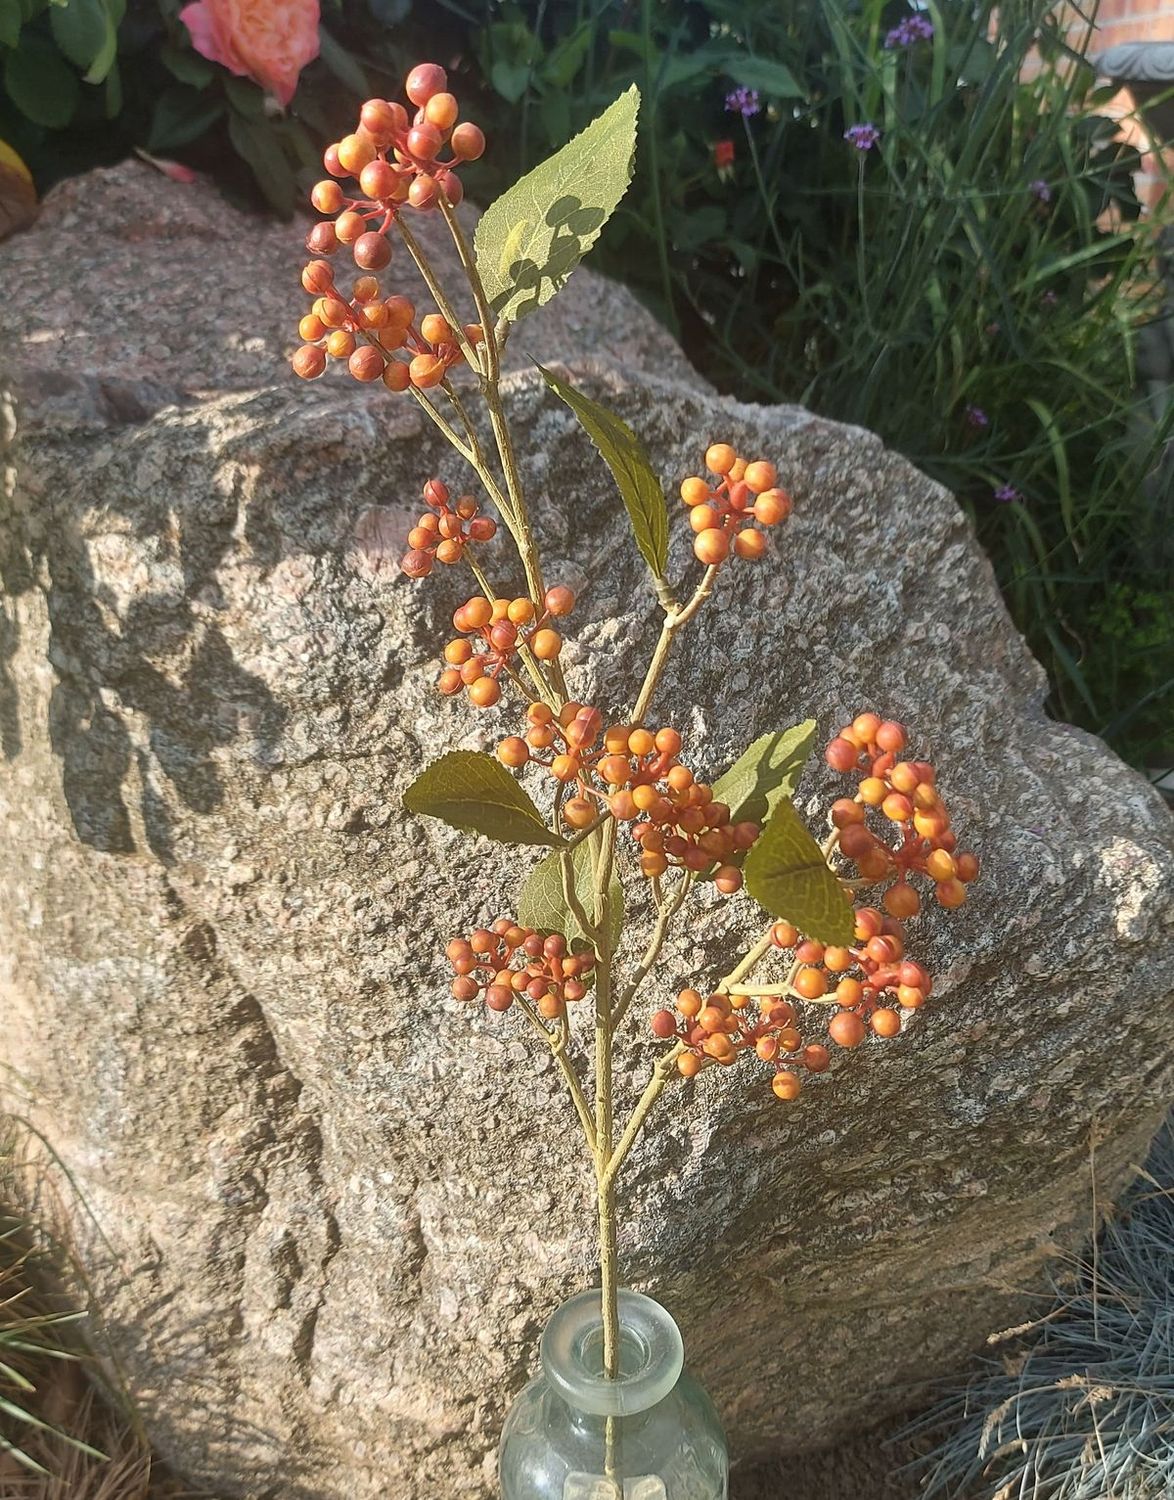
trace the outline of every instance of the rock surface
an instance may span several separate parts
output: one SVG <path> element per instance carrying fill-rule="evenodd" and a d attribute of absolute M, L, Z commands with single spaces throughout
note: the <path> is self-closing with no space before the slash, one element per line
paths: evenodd
<path fill-rule="evenodd" d="M 530 856 L 470 845 L 399 813 L 397 799 L 420 764 L 453 744 L 488 745 L 498 722 L 435 696 L 437 642 L 461 585 L 451 574 L 412 585 L 394 564 L 422 477 L 459 471 L 415 407 L 344 380 L 300 386 L 280 361 L 301 308 L 297 230 L 245 220 L 214 198 L 128 165 L 59 187 L 36 228 L 0 249 L 17 359 L 6 375 L 0 907 L 0 1047 L 21 1095 L 86 1200 L 71 1211 L 109 1334 L 163 1454 L 218 1493 L 309 1500 L 440 1500 L 488 1492 L 501 1410 L 532 1368 L 544 1318 L 592 1276 L 589 1186 L 555 1074 L 512 1022 L 472 1016 L 448 1000 L 439 949 L 452 932 L 506 908 Z M 509 397 L 551 574 L 583 587 L 568 651 L 575 692 L 620 708 L 638 681 L 655 612 L 604 470 L 568 415 L 526 368 L 525 349 L 562 363 L 636 425 L 673 486 L 718 435 L 777 459 L 797 508 L 773 555 L 722 580 L 708 623 L 682 642 L 655 711 L 683 729 L 698 773 L 717 773 L 754 735 L 814 713 L 825 731 L 872 703 L 914 725 L 986 870 L 967 909 L 922 923 L 918 949 L 940 976 L 936 998 L 898 1042 L 867 1047 L 787 1110 L 751 1068 L 676 1089 L 625 1178 L 624 1274 L 666 1301 L 744 1459 L 820 1445 L 907 1405 L 920 1384 L 1023 1315 L 1044 1263 L 1090 1227 L 1091 1141 L 1102 1202 L 1141 1154 L 1169 1090 L 1172 829 L 1160 800 L 1098 741 L 1043 717 L 1044 678 L 1008 622 L 986 563 L 953 499 L 863 431 L 715 397 L 629 296 L 584 271 L 518 337 Z M 750 902 L 707 903 L 673 947 L 644 1012 L 687 978 L 722 972 L 755 925 Z M 650 1059 L 635 1016 L 620 1091 L 640 1087 Z M 833 779 L 812 767 L 797 800 L 814 812 Z"/>

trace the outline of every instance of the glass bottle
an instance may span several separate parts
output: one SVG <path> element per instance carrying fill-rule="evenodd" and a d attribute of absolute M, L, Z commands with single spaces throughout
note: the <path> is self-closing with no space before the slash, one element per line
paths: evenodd
<path fill-rule="evenodd" d="M 603 1328 L 599 1290 L 576 1295 L 555 1312 L 541 1339 L 542 1373 L 525 1387 L 508 1412 L 498 1453 L 502 1500 L 728 1500 L 728 1457 L 721 1423 L 705 1391 L 683 1370 L 683 1342 L 675 1321 L 656 1301 L 627 1289 L 619 1291 L 619 1376 L 609 1381 L 603 1374 Z"/>

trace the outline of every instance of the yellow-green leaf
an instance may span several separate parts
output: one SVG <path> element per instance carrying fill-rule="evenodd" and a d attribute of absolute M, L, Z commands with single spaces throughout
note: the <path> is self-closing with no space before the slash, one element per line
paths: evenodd
<path fill-rule="evenodd" d="M 713 785 L 713 798 L 730 806 L 731 822 L 748 821 L 765 823 L 781 800 L 793 795 L 813 745 L 817 727 L 815 719 L 809 719 L 787 730 L 765 734 L 756 739 L 743 754 Z"/>
<path fill-rule="evenodd" d="M 527 793 L 501 763 L 487 754 L 470 751 L 452 751 L 440 757 L 417 777 L 402 799 L 406 809 L 417 814 L 435 817 L 459 829 L 480 833 L 499 842 L 539 845 L 558 845 L 561 841 L 547 826 Z"/>
<path fill-rule="evenodd" d="M 654 576 L 662 580 L 667 559 L 668 535 L 667 507 L 661 484 L 638 437 L 630 426 L 615 414 L 539 365 L 539 370 L 550 389 L 570 407 L 608 466 L 628 513 L 637 546 Z"/>
<path fill-rule="evenodd" d="M 543 858 L 530 873 L 521 891 L 517 908 L 519 922 L 545 933 L 561 933 L 571 944 L 590 941 L 565 899 L 562 864 L 565 858 L 571 861 L 574 894 L 586 915 L 593 919 L 595 895 L 594 886 L 595 866 L 600 836 L 597 832 L 573 847 L 569 852 L 555 850 Z M 618 942 L 623 927 L 624 909 L 622 888 L 613 868 L 609 890 L 609 930 L 613 949 Z"/>
<path fill-rule="evenodd" d="M 852 903 L 789 799 L 780 801 L 759 840 L 750 848 L 744 867 L 746 891 L 773 916 L 792 922 L 804 935 L 826 944 L 849 945 L 854 937 L 854 916 Z"/>
<path fill-rule="evenodd" d="M 494 313 L 511 322 L 551 300 L 595 241 L 626 191 L 633 171 L 639 93 L 634 84 L 575 138 L 506 191 L 483 214 L 474 236 L 477 267 Z"/>

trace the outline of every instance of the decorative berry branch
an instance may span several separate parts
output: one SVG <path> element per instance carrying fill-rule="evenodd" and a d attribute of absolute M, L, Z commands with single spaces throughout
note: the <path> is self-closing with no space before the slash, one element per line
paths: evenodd
<path fill-rule="evenodd" d="M 664 1089 L 750 1057 L 771 1069 L 773 1095 L 787 1102 L 868 1038 L 896 1038 L 933 992 L 929 972 L 908 954 L 905 923 L 919 913 L 926 881 L 943 909 L 959 907 L 979 869 L 975 855 L 960 851 L 932 764 L 907 758 L 904 727 L 866 711 L 832 737 L 824 757 L 833 771 L 858 778 L 854 791 L 833 801 L 822 847 L 807 829 L 791 799 L 815 741 L 814 720 L 761 737 L 713 784 L 697 780 L 676 727 L 645 724 L 678 633 L 699 617 L 728 567 L 761 562 L 793 506 L 770 459 L 744 457 L 723 441 L 705 450 L 704 471 L 680 482 L 701 574 L 683 590 L 668 579 L 669 516 L 663 488 L 636 433 L 618 417 L 540 365 L 542 379 L 578 418 L 613 476 L 664 617 L 637 697 L 625 713 L 570 698 L 562 667 L 563 629 L 577 601 L 565 584 L 546 585 L 502 390 L 501 354 L 515 324 L 558 292 L 619 202 L 631 177 L 638 95 L 632 88 L 562 151 L 522 179 L 484 213 L 471 246 L 455 211 L 461 199 L 459 168 L 485 151 L 484 135 L 460 116 L 442 68 L 422 63 L 407 76 L 408 104 L 372 98 L 363 105 L 356 131 L 328 147 L 311 202 L 326 217 L 309 232 L 302 285 L 312 299 L 292 368 L 307 380 L 343 360 L 353 378 L 411 394 L 473 473 L 514 547 L 512 563 L 485 503 L 430 476 L 401 564 L 408 578 L 425 581 L 437 566 L 467 566 L 478 590 L 457 608 L 436 687 L 502 717 L 496 756 L 453 750 L 422 771 L 404 797 L 406 810 L 497 841 L 544 849 L 520 890 L 517 911 L 447 943 L 453 1001 L 503 1017 L 516 1010 L 560 1068 L 595 1169 L 605 1373 L 617 1375 L 617 1185 L 622 1167 Z M 690 985 L 650 1014 L 651 1037 L 665 1045 L 643 1092 L 617 1129 L 613 1055 L 618 1030 L 652 981 L 674 923 L 703 884 L 728 898 L 753 899 L 770 918 L 766 931 L 708 994 Z M 446 287 L 408 220 L 431 212 L 448 228 L 463 276 L 456 293 Z M 436 306 L 420 315 L 413 299 L 378 282 L 392 262 L 393 229 Z M 623 891 L 630 874 L 642 883 L 656 914 L 640 957 L 628 945 Z M 360 274 L 346 295 L 330 262 L 346 246 Z M 486 453 L 469 403 L 478 400 L 494 438 Z M 491 585 L 485 558 L 502 577 L 517 569 L 512 592 Z M 774 961 L 779 977 L 751 980 L 764 962 Z M 592 1021 L 571 1021 L 593 992 Z M 869 886 L 878 888 L 874 904 L 855 903 Z M 471 322 L 457 312 L 462 297 L 471 302 Z"/>

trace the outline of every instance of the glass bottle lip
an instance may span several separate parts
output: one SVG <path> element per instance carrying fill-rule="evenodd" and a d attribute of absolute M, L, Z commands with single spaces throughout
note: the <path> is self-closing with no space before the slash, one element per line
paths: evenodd
<path fill-rule="evenodd" d="M 625 1416 L 643 1412 L 665 1398 L 675 1388 L 684 1366 L 682 1334 L 668 1312 L 650 1297 L 622 1288 L 618 1293 L 620 1333 L 620 1375 L 611 1381 L 602 1373 L 602 1339 L 603 1325 L 600 1290 L 596 1289 L 579 1294 L 561 1306 L 551 1318 L 541 1338 L 541 1356 L 545 1374 L 557 1393 L 573 1407 L 596 1416 Z"/>

